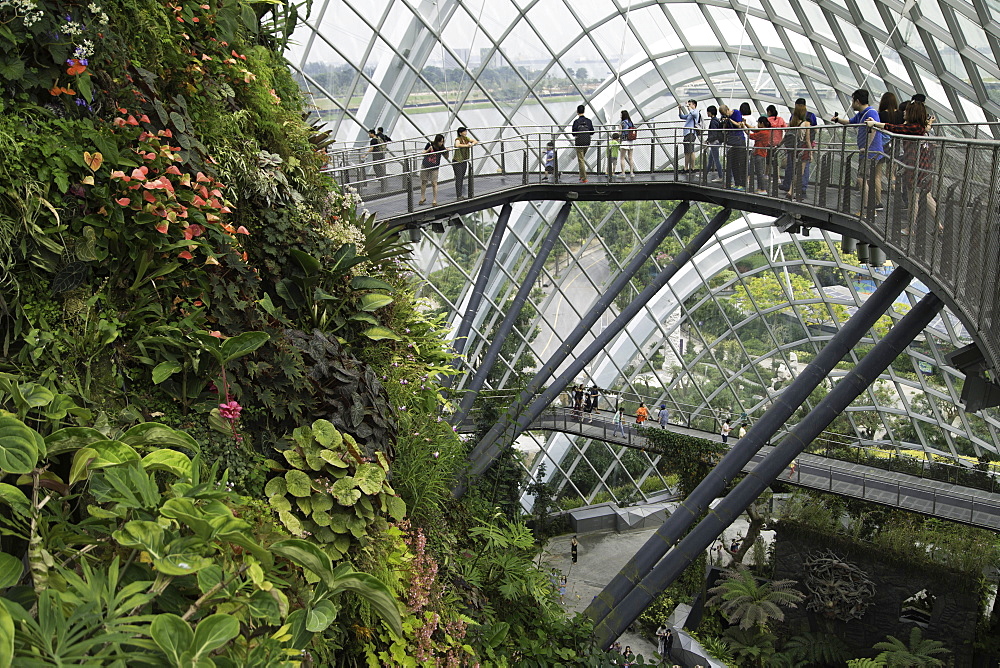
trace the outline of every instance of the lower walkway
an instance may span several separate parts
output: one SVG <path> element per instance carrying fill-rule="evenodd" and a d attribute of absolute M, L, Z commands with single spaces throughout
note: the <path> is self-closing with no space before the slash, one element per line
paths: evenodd
<path fill-rule="evenodd" d="M 795 466 L 779 482 L 859 499 L 1000 532 L 1000 494 L 992 493 L 910 475 L 834 459 L 818 455 L 804 453 L 797 458 Z M 553 431 L 590 438 L 659 454 L 636 429 L 636 424 L 622 424 L 623 430 L 616 430 L 614 424 L 604 417 L 594 416 L 591 422 L 578 422 L 573 409 L 552 407 L 531 424 L 530 429 Z M 719 437 L 706 432 L 671 424 L 667 426 L 670 431 L 702 439 Z M 743 469 L 749 474 L 770 451 L 772 446 L 764 446 Z M 472 431 L 463 424 L 459 431 Z M 646 423 L 656 429 L 656 424 Z"/>

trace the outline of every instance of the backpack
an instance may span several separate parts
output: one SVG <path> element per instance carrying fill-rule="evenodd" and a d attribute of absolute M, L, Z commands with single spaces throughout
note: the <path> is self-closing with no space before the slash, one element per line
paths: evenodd
<path fill-rule="evenodd" d="M 629 120 L 628 122 L 629 126 L 627 131 L 623 133 L 623 140 L 632 142 L 636 140 L 637 136 L 637 131 L 633 123 Z"/>
<path fill-rule="evenodd" d="M 704 129 L 704 122 L 703 117 L 699 111 L 698 119 L 696 123 L 695 130 L 696 137 L 701 137 L 703 133 Z"/>

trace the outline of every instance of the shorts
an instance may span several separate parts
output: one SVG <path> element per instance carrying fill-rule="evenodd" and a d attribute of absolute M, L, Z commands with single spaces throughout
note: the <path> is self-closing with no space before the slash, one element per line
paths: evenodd
<path fill-rule="evenodd" d="M 438 180 L 438 174 L 439 168 L 435 167 L 433 168 L 423 168 L 420 172 L 420 180 L 422 185 L 428 183 L 437 184 Z"/>
<path fill-rule="evenodd" d="M 545 169 L 546 174 L 552 174 L 554 171 L 554 166 L 552 165 L 547 165 L 546 164 Z"/>
<path fill-rule="evenodd" d="M 690 132 L 685 134 L 683 138 L 684 153 L 689 154 L 695 153 L 694 146 L 696 139 L 696 133 Z"/>

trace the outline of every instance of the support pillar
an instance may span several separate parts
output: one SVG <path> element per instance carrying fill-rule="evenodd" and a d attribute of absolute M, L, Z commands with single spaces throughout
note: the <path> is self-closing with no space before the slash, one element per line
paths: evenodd
<path fill-rule="evenodd" d="M 764 444 L 769 441 L 852 348 L 856 346 L 880 317 L 888 310 L 910 281 L 912 275 L 898 267 L 860 307 L 806 368 L 802 370 L 788 388 L 778 396 L 772 405 L 682 503 L 667 520 L 590 604 L 585 612 L 597 625 L 622 600 L 699 518 Z"/>
<path fill-rule="evenodd" d="M 666 556 L 594 629 L 601 646 L 606 648 L 631 624 L 663 589 L 675 580 L 696 557 L 707 549 L 717 538 L 790 464 L 816 437 L 886 370 L 891 363 L 924 329 L 943 307 L 943 302 L 936 295 L 928 294 L 908 313 L 890 331 L 784 439 Z"/>
<path fill-rule="evenodd" d="M 566 221 L 572 207 L 572 202 L 566 202 L 559 211 L 524 279 L 510 307 L 497 331 L 474 376 L 466 389 L 459 407 L 452 419 L 452 424 L 458 424 L 470 410 L 477 395 L 485 383 L 488 374 L 495 363 L 504 342 L 510 334 L 514 324 L 531 292 L 548 256 Z"/>

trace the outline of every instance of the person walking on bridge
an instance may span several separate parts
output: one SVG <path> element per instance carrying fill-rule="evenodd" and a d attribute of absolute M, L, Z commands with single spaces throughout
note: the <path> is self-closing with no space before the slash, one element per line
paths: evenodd
<path fill-rule="evenodd" d="M 657 415 L 658 422 L 661 427 L 661 429 L 665 429 L 669 422 L 669 411 L 665 404 L 661 403 L 659 407 L 658 417 Z"/>
<path fill-rule="evenodd" d="M 624 437 L 626 435 L 624 421 L 624 408 L 619 405 L 613 417 L 613 422 L 614 426 L 613 437 L 620 435 Z"/>
<path fill-rule="evenodd" d="M 447 158 L 447 152 L 444 135 L 438 133 L 432 142 L 427 143 L 423 152 L 420 175 L 421 198 L 418 204 L 423 205 L 426 201 L 426 187 L 429 182 L 432 189 L 432 206 L 437 206 L 438 184 L 438 173 L 442 158 Z"/>
<path fill-rule="evenodd" d="M 586 154 L 591 144 L 592 136 L 595 132 L 593 124 L 585 115 L 585 105 L 578 105 L 577 110 L 578 115 L 572 126 L 572 131 L 574 135 L 574 144 L 576 149 L 579 171 L 580 183 L 587 183 L 587 175 Z"/>
<path fill-rule="evenodd" d="M 624 178 L 627 165 L 629 168 L 630 176 L 634 177 L 635 167 L 633 157 L 634 142 L 637 136 L 637 131 L 628 111 L 622 109 L 620 122 L 621 130 L 620 136 L 621 140 L 620 153 L 621 158 L 620 170 Z"/>
<path fill-rule="evenodd" d="M 640 402 L 639 408 L 637 409 L 636 416 L 636 424 L 640 426 L 649 418 L 649 411 L 645 406 L 643 402 Z"/>

